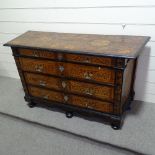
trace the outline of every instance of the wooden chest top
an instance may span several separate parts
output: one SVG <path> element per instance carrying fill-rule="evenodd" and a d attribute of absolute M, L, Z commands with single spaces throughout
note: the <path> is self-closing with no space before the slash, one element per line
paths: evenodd
<path fill-rule="evenodd" d="M 136 36 L 114 35 L 106 35 L 84 34 L 79 34 L 65 33 L 45 32 L 29 31 L 5 44 L 5 46 L 18 47 L 33 48 L 38 49 L 53 50 L 56 52 L 58 51 L 72 53 L 80 53 L 88 55 L 109 56 L 115 57 L 130 58 L 136 58 L 139 54 L 144 46 L 149 41 L 150 37 L 146 36 Z"/>

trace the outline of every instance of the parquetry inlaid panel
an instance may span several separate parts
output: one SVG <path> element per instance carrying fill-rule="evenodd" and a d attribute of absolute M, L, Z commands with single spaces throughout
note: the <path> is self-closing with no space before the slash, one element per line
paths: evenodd
<path fill-rule="evenodd" d="M 25 49 L 19 48 L 18 50 L 20 55 L 29 56 L 35 57 L 38 58 L 42 58 L 55 59 L 56 58 L 56 54 L 55 53 L 44 50 L 30 49 Z"/>
<path fill-rule="evenodd" d="M 105 35 L 85 34 L 79 34 L 63 33 L 43 32 L 31 31 L 29 31 L 4 45 L 15 46 L 28 47 L 46 49 L 50 49 L 70 51 L 74 53 L 85 53 L 101 55 L 106 55 L 110 56 L 114 55 L 118 57 L 120 56 L 122 57 L 126 57 L 135 58 L 139 53 L 142 47 L 147 43 L 150 38 L 151 37 L 141 36 L 137 36 L 109 35 Z"/>
<path fill-rule="evenodd" d="M 90 96 L 94 96 L 104 100 L 113 101 L 114 97 L 114 88 L 109 86 L 98 85 L 94 84 L 87 83 L 74 81 L 71 81 L 69 82 L 70 86 L 70 91 L 75 93 L 88 95 Z"/>
<path fill-rule="evenodd" d="M 79 97 L 79 96 L 72 95 L 71 98 L 72 102 L 71 104 L 82 107 L 90 109 L 92 109 L 103 112 L 112 112 L 113 108 L 112 109 L 112 104 L 107 102 L 104 102 L 96 100 L 83 97 Z"/>
<path fill-rule="evenodd" d="M 69 65 L 71 64 L 67 64 L 67 72 L 68 76 L 72 77 L 76 77 L 76 78 L 89 80 L 94 81 L 101 82 L 114 83 L 115 75 L 114 70 L 112 69 L 110 69 L 102 67 L 97 67 L 87 66 L 75 64 Z"/>
<path fill-rule="evenodd" d="M 61 83 L 59 78 L 52 77 L 36 74 L 30 73 L 26 73 L 24 74 L 25 76 L 26 82 L 29 84 L 35 85 L 43 87 L 57 89 L 55 90 L 60 90 L 61 88 Z"/>
<path fill-rule="evenodd" d="M 109 66 L 114 66 L 115 62 L 115 59 L 108 58 L 102 57 L 96 57 L 83 55 L 75 54 L 66 54 L 65 56 L 66 60 L 71 61 L 83 63 L 94 64 Z"/>
<path fill-rule="evenodd" d="M 63 102 L 63 95 L 60 93 L 55 91 L 51 91 L 50 89 L 50 91 L 48 90 L 35 87 L 29 86 L 28 88 L 31 95 L 37 97 L 44 99 L 49 100 L 60 102 Z"/>

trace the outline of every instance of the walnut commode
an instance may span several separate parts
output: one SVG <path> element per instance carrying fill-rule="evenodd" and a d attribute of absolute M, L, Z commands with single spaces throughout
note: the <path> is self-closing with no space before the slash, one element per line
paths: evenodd
<path fill-rule="evenodd" d="M 68 118 L 71 118 L 75 112 L 91 115 L 98 115 L 111 124 L 112 128 L 117 129 L 121 128 L 123 112 L 129 108 L 130 104 L 134 97 L 134 91 L 133 87 L 134 83 L 135 73 L 137 58 L 145 45 L 149 41 L 150 37 L 142 36 L 127 36 L 109 35 L 79 34 L 59 33 L 45 32 L 29 31 L 5 44 L 5 46 L 11 46 L 15 60 L 22 83 L 25 93 L 25 99 L 30 107 L 33 107 L 37 105 L 45 105 L 53 107 L 58 107 L 64 109 Z"/>

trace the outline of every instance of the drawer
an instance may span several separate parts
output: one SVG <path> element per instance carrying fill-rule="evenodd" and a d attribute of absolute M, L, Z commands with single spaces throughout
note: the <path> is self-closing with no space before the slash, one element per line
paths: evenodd
<path fill-rule="evenodd" d="M 72 77 L 80 79 L 85 79 L 85 80 L 101 82 L 106 83 L 110 83 L 114 84 L 115 74 L 114 70 L 113 69 L 109 69 L 104 67 L 97 67 L 89 66 L 74 64 L 68 64 L 70 63 L 66 64 L 67 68 L 67 75 L 70 77 Z"/>
<path fill-rule="evenodd" d="M 115 62 L 115 59 L 105 57 L 89 56 L 85 55 L 73 54 L 65 54 L 65 59 L 68 61 L 70 61 L 82 63 L 94 64 L 108 66 L 114 66 Z"/>
<path fill-rule="evenodd" d="M 61 88 L 61 83 L 59 78 L 51 77 L 43 75 L 36 74 L 30 73 L 24 73 L 26 81 L 26 83 L 30 84 L 44 87 L 51 88 L 58 90 L 62 89 Z"/>
<path fill-rule="evenodd" d="M 56 101 L 59 102 L 63 102 L 63 94 L 60 93 L 55 91 L 48 90 L 35 87 L 31 86 L 28 87 L 29 92 L 32 96 L 42 98 L 48 100 Z"/>
<path fill-rule="evenodd" d="M 55 53 L 43 50 L 31 49 L 20 49 L 19 47 L 18 51 L 20 55 L 29 56 L 38 58 L 42 58 L 55 59 L 56 58 L 56 54 Z"/>
<path fill-rule="evenodd" d="M 72 95 L 71 98 L 71 104 L 73 104 L 73 105 L 85 108 L 96 110 L 98 111 L 105 112 L 109 113 L 113 111 L 113 107 L 111 103 L 105 102 L 100 101 L 84 97 L 80 97 L 75 95 Z"/>
<path fill-rule="evenodd" d="M 48 100 L 60 102 L 69 104 L 85 108 L 92 109 L 103 112 L 112 112 L 112 104 L 107 102 L 98 101 L 98 100 L 91 99 L 84 97 L 80 97 L 76 95 L 65 95 L 65 94 L 54 91 L 43 89 L 31 86 L 28 87 L 29 92 L 32 96 L 37 97 Z"/>
<path fill-rule="evenodd" d="M 25 71 L 27 71 L 36 72 L 49 74 L 56 75 L 60 76 L 61 75 L 68 77 L 76 78 L 81 79 L 85 79 L 85 80 L 101 82 L 106 83 L 110 83 L 114 84 L 115 74 L 114 70 L 103 67 L 98 67 L 88 66 L 76 64 L 59 62 L 49 61 L 37 60 L 25 58 L 20 58 L 20 60 L 21 68 Z"/>
<path fill-rule="evenodd" d="M 114 97 L 114 88 L 112 87 L 104 86 L 93 84 L 81 82 L 79 82 L 71 80 L 70 82 L 69 80 L 69 85 L 70 91 L 74 93 L 88 95 L 90 96 L 94 96 L 104 100 L 113 101 Z"/>
<path fill-rule="evenodd" d="M 47 88 L 50 88 L 58 90 L 64 90 L 68 92 L 78 94 L 90 96 L 93 96 L 104 100 L 113 101 L 114 97 L 114 88 L 112 87 L 99 85 L 87 83 L 71 80 L 63 80 L 60 78 L 50 77 L 48 76 L 31 73 L 24 73 L 26 81 L 26 83 L 30 84 Z"/>
<path fill-rule="evenodd" d="M 25 58 L 20 58 L 20 60 L 19 58 L 22 70 L 27 71 L 42 73 L 51 74 L 57 75 L 59 74 L 57 66 L 59 65 L 57 64 L 53 61 L 46 61 L 33 59 Z"/>
<path fill-rule="evenodd" d="M 114 67 L 115 65 L 115 61 L 116 59 L 114 58 L 105 57 L 93 56 L 77 54 L 73 54 L 57 52 L 48 51 L 44 50 L 30 49 L 25 49 L 19 48 L 18 50 L 19 54 L 23 56 L 27 56 L 39 58 L 45 58 L 54 60 L 63 61 L 73 62 L 80 63 L 92 64 L 106 66 L 110 67 Z M 118 67 L 122 67 L 124 62 L 123 59 L 119 59 L 117 58 L 117 64 L 116 64 Z"/>

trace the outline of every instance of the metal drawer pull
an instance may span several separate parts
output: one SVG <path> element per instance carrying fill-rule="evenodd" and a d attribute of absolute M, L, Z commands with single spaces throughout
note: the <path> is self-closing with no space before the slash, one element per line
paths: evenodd
<path fill-rule="evenodd" d="M 46 82 L 44 81 L 39 81 L 39 85 L 42 86 L 46 86 Z"/>
<path fill-rule="evenodd" d="M 93 93 L 94 93 L 92 89 L 88 88 L 84 90 L 84 93 L 88 95 L 93 95 Z"/>
<path fill-rule="evenodd" d="M 68 99 L 68 96 L 64 96 L 65 103 L 67 100 L 68 102 L 69 97 Z"/>
<path fill-rule="evenodd" d="M 86 106 L 88 107 L 86 108 L 93 109 L 93 107 L 91 106 Z"/>
<path fill-rule="evenodd" d="M 87 58 L 87 59 L 83 61 L 86 63 L 91 63 L 91 60 Z"/>
<path fill-rule="evenodd" d="M 63 59 L 63 55 L 59 53 L 58 56 L 58 60 L 62 60 Z"/>
<path fill-rule="evenodd" d="M 44 99 L 48 99 L 50 97 L 48 95 L 44 95 L 43 97 Z"/>
<path fill-rule="evenodd" d="M 64 71 L 64 67 L 63 66 L 59 66 L 59 69 L 62 73 Z"/>
<path fill-rule="evenodd" d="M 39 57 L 38 52 L 37 51 L 33 51 L 33 56 L 35 57 Z"/>
<path fill-rule="evenodd" d="M 44 71 L 43 70 L 43 66 L 41 65 L 35 65 L 35 71 L 40 72 Z"/>
<path fill-rule="evenodd" d="M 66 83 L 65 81 L 62 81 L 62 87 L 65 88 L 67 84 Z"/>
<path fill-rule="evenodd" d="M 85 74 L 84 72 L 84 78 L 87 79 L 92 79 L 93 74 L 91 73 L 86 72 Z"/>

